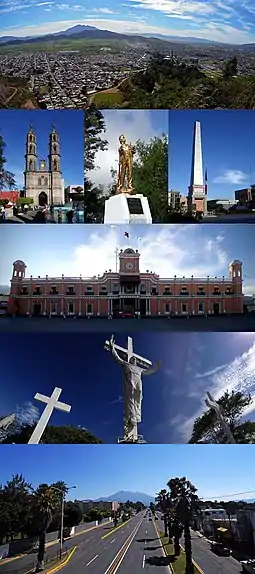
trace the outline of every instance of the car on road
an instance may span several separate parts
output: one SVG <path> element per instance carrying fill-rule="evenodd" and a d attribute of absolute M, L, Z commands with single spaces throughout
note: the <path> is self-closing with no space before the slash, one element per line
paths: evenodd
<path fill-rule="evenodd" d="M 255 559 L 250 559 L 248 560 L 244 560 L 240 561 L 240 565 L 242 566 L 242 572 L 244 572 L 252 574 L 252 573 L 255 574 Z"/>
<path fill-rule="evenodd" d="M 222 556 L 229 556 L 231 555 L 231 551 L 227 548 L 221 543 L 213 542 L 215 543 L 211 543 L 211 549 L 214 553 L 219 555 Z"/>

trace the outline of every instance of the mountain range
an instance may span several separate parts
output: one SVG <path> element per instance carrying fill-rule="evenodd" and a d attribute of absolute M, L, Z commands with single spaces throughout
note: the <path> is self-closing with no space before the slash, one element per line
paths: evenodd
<path fill-rule="evenodd" d="M 169 42 L 174 42 L 194 44 L 221 45 L 223 46 L 227 44 L 205 39 L 189 37 L 171 36 L 161 34 L 141 33 L 136 35 L 127 33 L 125 34 L 99 29 L 93 26 L 85 25 L 78 25 L 59 32 L 42 36 L 29 36 L 25 37 L 5 36 L 0 37 L 0 44 L 21 44 L 25 42 L 27 43 L 44 42 L 51 41 L 55 38 L 60 39 L 75 39 L 79 38 L 96 39 L 103 39 L 130 40 L 134 39 L 137 41 L 145 42 L 149 40 Z"/>
<path fill-rule="evenodd" d="M 148 507 L 150 503 L 155 501 L 155 497 L 149 495 L 145 493 L 128 491 L 120 491 L 105 497 L 100 497 L 95 500 L 97 502 L 101 501 L 120 502 L 124 503 L 128 501 L 128 500 L 135 503 L 136 502 L 141 502 Z"/>

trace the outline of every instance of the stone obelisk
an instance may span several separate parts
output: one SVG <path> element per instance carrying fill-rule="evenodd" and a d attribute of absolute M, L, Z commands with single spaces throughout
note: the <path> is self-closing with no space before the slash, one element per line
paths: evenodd
<path fill-rule="evenodd" d="M 194 207 L 198 213 L 204 214 L 207 210 L 206 199 L 206 191 L 204 183 L 203 166 L 202 146 L 201 129 L 201 125 L 199 121 L 195 121 L 194 126 L 193 138 L 191 170 L 190 183 L 188 190 L 188 211 L 191 212 Z"/>

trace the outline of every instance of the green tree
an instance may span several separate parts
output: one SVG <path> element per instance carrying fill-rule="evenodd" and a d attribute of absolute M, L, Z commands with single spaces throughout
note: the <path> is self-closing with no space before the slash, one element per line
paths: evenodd
<path fill-rule="evenodd" d="M 11 540 L 19 534 L 24 535 L 28 518 L 30 495 L 30 491 L 31 485 L 27 483 L 22 475 L 17 474 L 12 477 L 11 481 L 7 481 L 6 485 L 2 486 L 0 490 L 0 536 L 3 540 L 5 536 L 6 541 Z"/>
<path fill-rule="evenodd" d="M 251 443 L 255 443 L 255 423 L 249 421 L 241 422 L 244 410 L 250 405 L 252 401 L 251 396 L 238 391 L 239 392 L 232 391 L 230 394 L 227 390 L 222 397 L 216 402 L 220 405 L 222 413 L 233 435 L 236 442 Z M 215 443 L 222 443 L 226 442 L 226 438 L 217 418 L 215 411 L 211 408 L 195 420 L 190 443 L 206 442 Z"/>
<path fill-rule="evenodd" d="M 48 444 L 68 444 L 101 443 L 102 441 L 91 433 L 86 429 L 79 428 L 72 426 L 47 426 L 39 443 Z M 8 434 L 8 437 L 1 442 L 4 444 L 27 444 L 36 425 L 24 425 L 19 430 L 13 434 Z"/>
<path fill-rule="evenodd" d="M 32 499 L 32 513 L 39 532 L 39 546 L 38 551 L 36 572 L 42 571 L 44 568 L 45 546 L 46 540 L 46 534 L 56 512 L 58 512 L 61 502 L 61 494 L 52 487 L 56 486 L 58 483 L 52 485 L 44 484 L 39 485 L 37 489 L 34 492 Z"/>
<path fill-rule="evenodd" d="M 65 503 L 64 512 L 64 526 L 67 527 L 72 527 L 79 524 L 82 520 L 82 512 L 78 504 L 74 502 L 70 501 L 69 501 Z"/>
<path fill-rule="evenodd" d="M 193 484 L 184 477 L 180 478 L 174 478 L 169 480 L 167 484 L 170 491 L 170 500 L 175 509 L 176 515 L 178 519 L 183 526 L 184 530 L 186 565 L 185 574 L 194 574 L 194 567 L 192 557 L 192 551 L 190 527 L 191 521 L 194 513 L 198 511 L 199 505 L 199 500 L 196 494 L 197 490 Z"/>
<path fill-rule="evenodd" d="M 165 221 L 167 214 L 168 188 L 168 144 L 167 137 L 163 134 L 161 138 L 157 137 L 152 138 L 149 142 L 138 140 L 135 145 L 136 149 L 136 158 L 133 167 L 133 182 L 136 193 L 145 195 L 148 199 L 152 216 L 153 223 L 162 223 Z"/>
<path fill-rule="evenodd" d="M 101 111 L 97 109 L 95 105 L 91 105 L 85 112 L 85 167 L 84 190 L 84 219 L 85 223 L 103 223 L 104 202 L 102 196 L 102 191 L 90 181 L 89 173 L 97 168 L 95 161 L 97 152 L 107 149 L 108 141 L 102 137 L 106 130 L 104 117 Z"/>
<path fill-rule="evenodd" d="M 6 170 L 5 169 L 5 165 L 7 161 L 5 157 L 4 152 L 6 145 L 2 136 L 0 134 L 0 191 L 1 191 L 6 188 L 9 190 L 16 188 L 16 185 L 15 178 L 14 174 Z"/>
<path fill-rule="evenodd" d="M 238 63 L 237 58 L 235 55 L 234 57 L 227 61 L 225 64 L 223 71 L 223 75 L 224 79 L 227 79 L 237 75 L 238 67 Z"/>

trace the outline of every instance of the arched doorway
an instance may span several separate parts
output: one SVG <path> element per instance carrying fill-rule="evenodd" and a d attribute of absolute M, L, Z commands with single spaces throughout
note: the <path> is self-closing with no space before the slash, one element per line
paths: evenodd
<path fill-rule="evenodd" d="M 43 206 L 47 205 L 48 201 L 48 199 L 47 195 L 43 190 L 39 195 L 39 206 Z"/>

